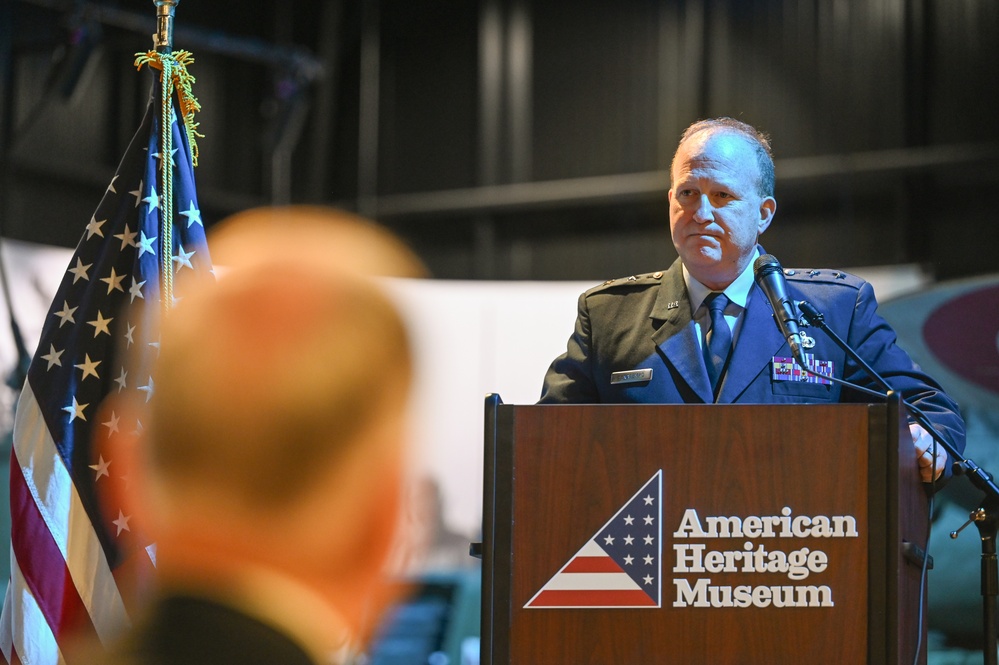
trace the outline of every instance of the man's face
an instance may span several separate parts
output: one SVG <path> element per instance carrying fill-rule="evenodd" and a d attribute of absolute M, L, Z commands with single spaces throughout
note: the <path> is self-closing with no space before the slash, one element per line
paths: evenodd
<path fill-rule="evenodd" d="M 678 148 L 673 164 L 671 188 L 669 192 L 671 237 L 674 245 L 685 266 L 696 279 L 713 290 L 723 290 L 741 273 L 753 255 L 759 235 L 768 227 L 776 208 L 775 198 L 761 196 L 758 191 L 759 169 L 753 149 L 747 139 L 730 132 L 704 131 L 689 138 Z"/>

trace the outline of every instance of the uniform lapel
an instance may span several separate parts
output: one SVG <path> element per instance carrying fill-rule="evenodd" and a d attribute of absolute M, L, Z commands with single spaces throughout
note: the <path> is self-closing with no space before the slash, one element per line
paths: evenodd
<path fill-rule="evenodd" d="M 696 335 L 696 327 L 692 319 L 690 302 L 683 279 L 681 265 L 678 259 L 664 275 L 657 300 L 650 315 L 651 319 L 663 322 L 653 334 L 652 339 L 669 364 L 673 366 L 692 391 L 696 393 L 704 402 L 711 403 L 713 398 L 710 382 Z"/>
<path fill-rule="evenodd" d="M 718 403 L 730 403 L 735 401 L 763 371 L 769 372 L 772 359 L 785 342 L 773 320 L 773 310 L 764 293 L 754 284 L 751 291 L 738 339 L 732 353 L 718 399 Z"/>

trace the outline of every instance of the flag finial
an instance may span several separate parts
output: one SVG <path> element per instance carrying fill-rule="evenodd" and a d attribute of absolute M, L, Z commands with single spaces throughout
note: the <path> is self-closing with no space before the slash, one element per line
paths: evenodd
<path fill-rule="evenodd" d="M 176 6 L 180 0 L 152 0 L 157 10 L 157 32 L 153 35 L 154 49 L 161 53 L 168 53 L 172 51 L 173 47 L 173 22 Z"/>

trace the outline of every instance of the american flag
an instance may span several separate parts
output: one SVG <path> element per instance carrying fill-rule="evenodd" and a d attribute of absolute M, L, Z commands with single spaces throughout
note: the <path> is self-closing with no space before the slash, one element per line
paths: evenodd
<path fill-rule="evenodd" d="M 209 271 L 211 267 L 194 182 L 191 149 L 183 124 L 172 111 L 173 149 L 169 155 L 159 147 L 161 106 L 158 91 L 150 101 L 145 117 L 80 240 L 49 311 L 17 405 L 11 466 L 11 578 L 0 619 L 0 652 L 5 662 L 50 665 L 66 662 L 66 646 L 73 641 L 106 644 L 130 624 L 131 584 L 151 572 L 156 551 L 135 533 L 128 514 L 118 510 L 105 519 L 96 499 L 105 484 L 122 481 L 113 460 L 98 448 L 111 430 L 142 427 L 137 422 L 124 422 L 113 412 L 100 419 L 97 408 L 106 394 L 137 391 L 147 399 L 153 395 L 154 380 L 138 366 L 128 365 L 124 349 L 142 347 L 154 354 L 156 342 L 149 316 L 161 305 L 162 201 L 160 163 L 173 164 L 173 206 L 176 212 L 171 246 L 162 259 L 171 262 L 172 276 L 182 271 Z M 133 303 L 150 305 L 142 309 L 129 307 Z"/>
<path fill-rule="evenodd" d="M 526 604 L 524 608 L 657 608 L 661 606 L 662 512 L 662 470 L 659 470 Z"/>

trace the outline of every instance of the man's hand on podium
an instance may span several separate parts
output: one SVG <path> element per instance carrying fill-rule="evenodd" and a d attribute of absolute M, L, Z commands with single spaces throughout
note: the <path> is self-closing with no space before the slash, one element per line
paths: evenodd
<path fill-rule="evenodd" d="M 922 482 L 928 483 L 939 477 L 944 471 L 949 460 L 948 455 L 942 446 L 937 445 L 935 451 L 933 438 L 923 427 L 912 422 L 909 426 L 917 456 L 917 463 Z"/>

